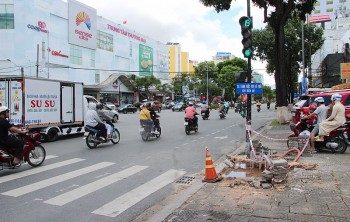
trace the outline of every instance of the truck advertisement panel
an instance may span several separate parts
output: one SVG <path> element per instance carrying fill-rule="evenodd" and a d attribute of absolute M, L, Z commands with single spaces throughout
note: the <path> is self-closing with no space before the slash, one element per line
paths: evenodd
<path fill-rule="evenodd" d="M 10 112 L 10 117 L 9 122 L 15 124 L 21 124 L 22 122 L 23 105 L 22 90 L 22 81 L 11 81 L 10 84 L 10 89 L 9 96 L 10 102 L 9 106 Z"/>
<path fill-rule="evenodd" d="M 25 125 L 32 125 L 55 124 L 60 123 L 60 89 L 61 87 L 59 82 L 44 81 L 31 79 L 26 79 L 25 85 L 26 83 L 25 96 Z"/>
<path fill-rule="evenodd" d="M 7 86 L 6 82 L 0 82 L 0 105 L 3 106 L 7 106 L 8 108 L 8 99 Z"/>

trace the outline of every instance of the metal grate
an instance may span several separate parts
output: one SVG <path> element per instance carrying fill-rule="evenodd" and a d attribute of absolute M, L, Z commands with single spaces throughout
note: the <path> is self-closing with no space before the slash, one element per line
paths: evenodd
<path fill-rule="evenodd" d="M 176 183 L 181 184 L 187 184 L 187 185 L 192 183 L 194 181 L 195 177 L 189 176 L 182 176 L 181 178 L 176 181 Z"/>

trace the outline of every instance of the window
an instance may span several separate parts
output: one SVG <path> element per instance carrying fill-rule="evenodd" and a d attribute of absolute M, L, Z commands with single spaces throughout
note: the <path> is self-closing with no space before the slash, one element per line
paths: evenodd
<path fill-rule="evenodd" d="M 314 14 L 320 14 L 320 10 L 314 10 Z"/>
<path fill-rule="evenodd" d="M 339 3 L 345 3 L 347 1 L 345 0 L 339 0 Z"/>
<path fill-rule="evenodd" d="M 333 12 L 333 8 L 329 8 L 328 7 L 327 12 Z"/>
<path fill-rule="evenodd" d="M 333 0 L 329 0 L 325 3 L 328 5 L 333 4 Z"/>
<path fill-rule="evenodd" d="M 74 64 L 81 65 L 82 63 L 82 51 L 81 47 L 73 45 L 71 45 L 70 48 L 70 62 Z"/>
<path fill-rule="evenodd" d="M 97 32 L 97 48 L 112 52 L 113 52 L 113 35 L 104 32 L 98 31 Z"/>
<path fill-rule="evenodd" d="M 95 83 L 100 83 L 100 71 L 98 70 L 96 70 L 95 75 Z"/>
<path fill-rule="evenodd" d="M 313 5 L 316 6 L 320 6 L 320 2 L 317 2 Z"/>
<path fill-rule="evenodd" d="M 0 29 L 14 29 L 14 5 L 12 4 L 0 4 Z"/>
<path fill-rule="evenodd" d="M 91 67 L 95 67 L 95 50 L 91 50 Z"/>

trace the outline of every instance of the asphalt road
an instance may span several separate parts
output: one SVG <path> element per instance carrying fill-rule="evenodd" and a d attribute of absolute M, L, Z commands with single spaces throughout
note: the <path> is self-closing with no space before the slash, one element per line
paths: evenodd
<path fill-rule="evenodd" d="M 212 111 L 209 120 L 199 119 L 199 131 L 186 136 L 183 121 L 184 113 L 167 110 L 162 110 L 160 121 L 162 129 L 162 134 L 160 138 L 145 142 L 140 138 L 138 114 L 120 114 L 119 122 L 115 124 L 121 134 L 120 144 L 103 144 L 94 149 L 88 149 L 82 136 L 74 136 L 62 138 L 57 142 L 43 144 L 47 151 L 48 158 L 41 167 L 33 168 L 26 164 L 15 170 L 0 170 L 0 221 L 24 221 L 28 222 L 53 221 L 132 221 L 146 210 L 160 202 L 177 190 L 179 185 L 176 181 L 183 176 L 192 176 L 204 169 L 205 165 L 205 148 L 208 148 L 214 161 L 237 148 L 245 141 L 245 120 L 237 113 L 230 109 L 226 119 L 220 121 L 217 110 Z M 252 115 L 252 128 L 256 129 L 265 125 L 269 121 L 274 118 L 276 113 L 273 109 L 266 110 L 266 104 L 258 114 L 254 105 Z"/>

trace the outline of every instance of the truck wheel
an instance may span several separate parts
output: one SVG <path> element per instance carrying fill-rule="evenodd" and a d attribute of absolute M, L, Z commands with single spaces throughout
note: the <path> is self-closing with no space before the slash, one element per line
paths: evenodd
<path fill-rule="evenodd" d="M 45 136 L 45 141 L 50 142 L 56 141 L 58 137 L 58 133 L 57 129 L 53 128 L 49 129 L 49 130 Z"/>

